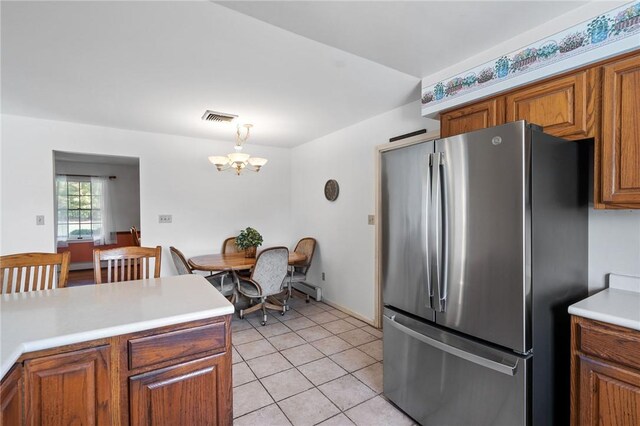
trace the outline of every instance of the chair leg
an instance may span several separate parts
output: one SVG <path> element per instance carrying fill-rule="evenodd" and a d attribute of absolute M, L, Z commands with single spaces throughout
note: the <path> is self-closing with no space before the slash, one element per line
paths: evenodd
<path fill-rule="evenodd" d="M 267 321 L 267 310 L 266 312 L 267 307 L 267 303 L 265 302 L 264 302 L 260 305 L 262 306 L 263 320 L 261 323 L 262 326 L 265 326 Z"/>
<path fill-rule="evenodd" d="M 242 320 L 246 314 L 249 314 L 259 310 L 262 308 L 262 304 L 260 302 L 259 304 L 255 304 L 252 306 L 246 309 L 241 309 L 239 312 L 239 316 Z"/>

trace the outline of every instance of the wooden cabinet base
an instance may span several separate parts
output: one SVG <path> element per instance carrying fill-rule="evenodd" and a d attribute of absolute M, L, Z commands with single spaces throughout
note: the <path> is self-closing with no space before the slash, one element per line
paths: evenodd
<path fill-rule="evenodd" d="M 112 411 L 110 393 L 111 379 L 109 346 L 97 347 L 28 360 L 24 362 L 26 383 L 25 390 L 26 410 L 26 425 L 58 425 L 62 426 L 76 423 L 86 425 L 110 425 L 112 421 Z"/>
<path fill-rule="evenodd" d="M 17 363 L 1 382 L 0 387 L 0 425 L 7 426 L 19 425 L 23 424 L 24 418 L 23 387 L 24 379 L 21 365 Z"/>
<path fill-rule="evenodd" d="M 1 426 L 33 425 L 183 425 L 232 425 L 232 404 L 230 315 L 187 323 L 25 354 L 0 383 Z"/>
<path fill-rule="evenodd" d="M 154 371 L 130 378 L 130 422 L 131 426 L 154 425 L 214 425 L 225 424 L 220 419 L 229 419 L 231 415 L 229 411 L 231 406 L 225 401 L 220 401 L 222 395 L 228 395 L 226 388 L 230 382 L 230 377 L 224 365 L 225 359 L 219 356 L 214 356 L 203 359 L 185 363 L 157 371 Z"/>
<path fill-rule="evenodd" d="M 572 321 L 571 424 L 575 426 L 582 425 L 640 425 L 640 332 L 573 316 Z"/>

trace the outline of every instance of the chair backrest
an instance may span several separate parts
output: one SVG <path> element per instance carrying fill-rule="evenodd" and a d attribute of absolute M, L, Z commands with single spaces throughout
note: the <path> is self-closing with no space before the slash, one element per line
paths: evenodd
<path fill-rule="evenodd" d="M 146 279 L 150 278 L 150 259 L 154 258 L 154 270 L 153 277 L 157 279 L 160 275 L 161 259 L 161 245 L 154 248 L 133 246 L 129 247 L 120 247 L 106 250 L 94 249 L 93 253 L 94 257 L 94 277 L 96 284 L 102 283 L 101 261 L 107 261 L 107 283 L 140 279 Z"/>
<path fill-rule="evenodd" d="M 140 235 L 139 237 L 139 232 L 135 226 L 133 226 L 130 228 L 130 232 L 132 236 L 133 245 L 138 247 L 141 246 Z"/>
<path fill-rule="evenodd" d="M 58 253 L 60 254 L 48 253 L 25 253 L 2 256 L 0 258 L 0 294 L 42 290 L 66 287 L 70 260 L 70 252 Z"/>
<path fill-rule="evenodd" d="M 315 238 L 309 237 L 301 238 L 295 247 L 294 252 L 304 254 L 306 257 L 306 261 L 298 263 L 294 265 L 297 271 L 302 273 L 306 275 L 308 270 L 311 265 L 317 242 Z"/>
<path fill-rule="evenodd" d="M 222 254 L 225 254 L 240 253 L 245 251 L 239 249 L 236 245 L 236 237 L 229 237 L 224 240 L 221 251 Z"/>
<path fill-rule="evenodd" d="M 192 274 L 193 272 L 191 268 L 185 258 L 182 252 L 175 247 L 171 246 L 170 251 L 174 264 L 177 270 L 179 275 L 183 275 Z"/>
<path fill-rule="evenodd" d="M 259 253 L 252 271 L 250 279 L 254 281 L 260 285 L 262 291 L 262 295 L 266 296 L 280 293 L 283 288 L 283 281 L 288 272 L 288 266 L 289 250 L 285 247 L 273 247 L 264 250 Z"/>

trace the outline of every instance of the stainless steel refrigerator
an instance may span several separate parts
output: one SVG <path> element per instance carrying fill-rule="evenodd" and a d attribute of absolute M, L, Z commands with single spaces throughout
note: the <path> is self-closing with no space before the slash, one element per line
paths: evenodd
<path fill-rule="evenodd" d="M 522 121 L 392 150 L 382 154 L 382 276 L 384 311 L 384 395 L 422 425 L 536 425 L 567 424 L 569 416 L 569 319 L 566 306 L 587 295 L 588 220 L 587 216 L 588 182 L 586 144 L 568 141 L 545 134 L 536 127 Z"/>

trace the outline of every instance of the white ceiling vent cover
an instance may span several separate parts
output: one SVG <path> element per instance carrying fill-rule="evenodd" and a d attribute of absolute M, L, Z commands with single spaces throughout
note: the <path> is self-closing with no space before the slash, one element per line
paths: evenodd
<path fill-rule="evenodd" d="M 230 122 L 239 116 L 232 114 L 224 113 L 208 110 L 202 115 L 202 120 L 216 122 Z"/>

